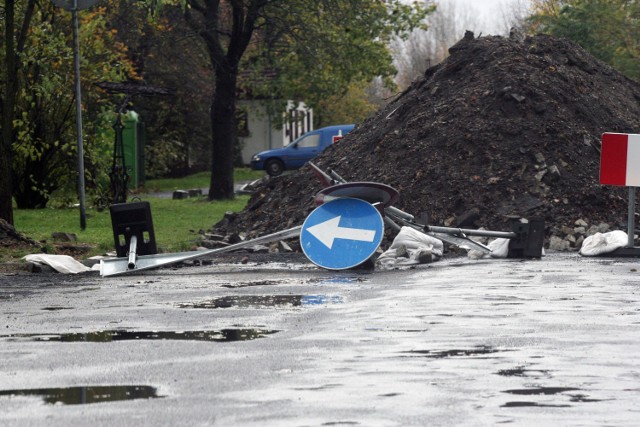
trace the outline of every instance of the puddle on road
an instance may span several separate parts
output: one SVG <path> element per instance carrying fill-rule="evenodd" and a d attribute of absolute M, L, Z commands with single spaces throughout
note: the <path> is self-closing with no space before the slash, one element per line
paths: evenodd
<path fill-rule="evenodd" d="M 373 327 L 371 328 L 366 328 L 364 329 L 365 331 L 378 332 L 404 333 L 422 333 L 429 332 L 429 329 L 395 329 L 377 328 Z"/>
<path fill-rule="evenodd" d="M 0 339 L 8 341 L 16 341 L 24 339 L 31 341 L 46 342 L 107 342 L 137 340 L 176 340 L 222 342 L 245 341 L 266 337 L 264 336 L 280 332 L 276 330 L 254 329 L 249 328 L 241 329 L 223 329 L 216 331 L 184 331 L 180 332 L 170 331 L 140 331 L 110 330 L 85 333 L 45 334 L 24 334 L 0 335 Z"/>
<path fill-rule="evenodd" d="M 570 387 L 536 387 L 534 388 L 517 389 L 505 390 L 502 392 L 506 393 L 520 395 L 553 395 L 569 391 L 579 391 L 579 389 Z"/>
<path fill-rule="evenodd" d="M 503 393 L 518 395 L 541 395 L 545 396 L 561 394 L 561 393 L 581 391 L 580 389 L 572 387 L 535 387 L 532 388 L 504 390 Z M 563 403 L 557 404 L 544 403 L 528 401 L 511 401 L 500 406 L 505 407 L 571 407 L 572 405 Z M 601 399 L 593 399 L 584 394 L 578 393 L 575 394 L 567 393 L 570 402 L 583 403 L 601 402 Z"/>
<path fill-rule="evenodd" d="M 510 350 L 503 350 L 494 348 L 487 346 L 481 346 L 470 349 L 456 349 L 436 351 L 430 350 L 412 350 L 404 353 L 417 355 L 430 358 L 464 357 L 473 356 L 492 354 L 500 352 L 508 351 Z"/>
<path fill-rule="evenodd" d="M 298 284 L 316 284 L 320 285 L 343 284 L 348 284 L 368 282 L 369 280 L 363 277 L 341 276 L 337 276 L 329 278 L 313 278 L 300 281 L 286 280 L 261 280 L 245 282 L 234 282 L 221 284 L 220 287 L 233 289 L 240 288 L 264 286 L 270 286 Z"/>
<path fill-rule="evenodd" d="M 311 387 L 294 387 L 293 390 L 298 391 L 321 391 L 333 389 L 338 388 L 344 386 L 344 384 L 336 383 L 330 383 L 332 384 L 327 384 L 319 386 Z"/>
<path fill-rule="evenodd" d="M 570 395 L 571 397 L 570 401 L 573 402 L 582 402 L 586 403 L 593 402 L 600 402 L 604 400 L 602 399 L 594 399 L 582 394 L 576 394 L 574 395 Z"/>
<path fill-rule="evenodd" d="M 533 402 L 523 401 L 516 401 L 512 402 L 508 402 L 500 406 L 503 407 L 548 407 L 561 408 L 570 407 L 573 405 L 565 404 L 549 404 Z"/>
<path fill-rule="evenodd" d="M 91 386 L 59 388 L 0 390 L 0 396 L 41 396 L 46 403 L 53 404 L 83 404 L 140 399 L 160 398 L 165 396 L 158 396 L 156 387 L 137 385 L 127 385 L 125 386 Z"/>
<path fill-rule="evenodd" d="M 352 425 L 354 426 L 361 425 L 360 422 L 356 421 L 330 421 L 322 424 L 320 425 L 325 426 L 339 426 Z"/>
<path fill-rule="evenodd" d="M 541 376 L 550 377 L 550 371 L 546 370 L 539 370 L 529 369 L 522 367 L 518 367 L 511 369 L 506 369 L 498 371 L 496 374 L 501 376 L 516 377 L 527 377 L 540 378 Z"/>
<path fill-rule="evenodd" d="M 364 283 L 369 282 L 369 279 L 364 277 L 342 276 L 333 276 L 335 277 L 319 279 L 317 280 L 319 285 L 341 284 L 345 284 Z"/>
<path fill-rule="evenodd" d="M 273 286 L 278 285 L 284 282 L 265 280 L 260 281 L 248 282 L 228 283 L 220 285 L 221 287 L 226 288 L 239 288 L 259 286 Z"/>
<path fill-rule="evenodd" d="M 181 308 L 201 308 L 206 309 L 229 308 L 255 308 L 278 307 L 296 307 L 310 305 L 318 305 L 342 303 L 343 301 L 342 297 L 338 296 L 310 295 L 242 295 L 240 296 L 225 296 L 195 303 L 187 303 L 177 304 Z"/>

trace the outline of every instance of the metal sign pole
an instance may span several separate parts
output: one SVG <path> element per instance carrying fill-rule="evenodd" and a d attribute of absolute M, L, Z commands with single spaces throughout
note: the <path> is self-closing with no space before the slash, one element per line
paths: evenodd
<path fill-rule="evenodd" d="M 122 258 L 104 259 L 100 261 L 100 275 L 103 277 L 130 274 L 134 274 L 142 271 L 169 265 L 199 258 L 206 256 L 225 253 L 240 249 L 246 248 L 260 244 L 273 242 L 279 240 L 283 240 L 300 236 L 302 225 L 288 229 L 259 237 L 254 239 L 241 242 L 225 247 L 207 250 L 175 253 L 170 253 L 138 256 L 133 269 L 129 268 L 131 263 L 129 258 Z"/>
<path fill-rule="evenodd" d="M 78 33 L 79 29 L 78 15 L 78 11 L 86 9 L 96 4 L 100 0 L 52 0 L 55 6 L 71 12 L 72 16 L 74 55 L 74 63 L 75 85 L 76 109 L 77 145 L 78 165 L 78 191 L 80 210 L 80 222 L 81 230 L 86 230 L 85 193 L 84 160 L 83 148 L 81 87 L 80 80 L 80 53 Z"/>
<path fill-rule="evenodd" d="M 628 242 L 627 247 L 632 248 L 634 247 L 635 219 L 636 192 L 636 187 L 632 186 L 629 189 L 628 219 Z"/>
<path fill-rule="evenodd" d="M 74 0 L 72 13 L 73 25 L 74 61 L 75 83 L 76 109 L 77 146 L 78 166 L 78 190 L 80 210 L 80 222 L 81 230 L 86 230 L 85 195 L 84 162 L 83 155 L 82 110 L 80 72 L 80 58 L 78 34 L 78 9 L 77 0 Z"/>
<path fill-rule="evenodd" d="M 617 249 L 609 254 L 610 256 L 629 257 L 633 257 L 635 258 L 640 257 L 640 248 L 635 246 L 634 240 L 635 228 L 635 216 L 636 194 L 636 186 L 628 186 L 628 223 L 627 232 L 628 236 L 627 245 Z"/>

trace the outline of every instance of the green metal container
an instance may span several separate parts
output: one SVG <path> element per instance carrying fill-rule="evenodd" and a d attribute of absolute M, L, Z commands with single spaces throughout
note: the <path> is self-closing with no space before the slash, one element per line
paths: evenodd
<path fill-rule="evenodd" d="M 123 133 L 123 143 L 125 163 L 129 179 L 129 188 L 135 189 L 143 185 L 145 181 L 144 162 L 145 131 L 144 124 L 139 118 L 139 115 L 134 111 L 130 110 L 121 118 L 124 126 Z"/>

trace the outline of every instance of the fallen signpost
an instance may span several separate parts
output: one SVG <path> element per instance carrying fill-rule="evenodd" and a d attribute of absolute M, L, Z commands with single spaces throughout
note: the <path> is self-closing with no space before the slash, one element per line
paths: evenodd
<path fill-rule="evenodd" d="M 384 226 L 382 216 L 375 206 L 367 201 L 354 197 L 339 197 L 326 202 L 314 210 L 305 220 L 300 235 L 300 244 L 306 257 L 315 264 L 321 267 L 332 270 L 342 270 L 356 267 L 362 264 L 372 257 L 377 250 L 383 238 Z M 363 184 L 360 188 L 366 190 L 370 188 Z"/>
<path fill-rule="evenodd" d="M 212 255 L 230 252 L 264 243 L 298 237 L 305 256 L 316 265 L 331 270 L 339 270 L 357 267 L 370 259 L 377 250 L 383 238 L 385 223 L 397 232 L 404 225 L 453 245 L 487 254 L 492 252 L 490 248 L 469 238 L 468 236 L 488 237 L 509 239 L 508 257 L 541 258 L 544 238 L 544 220 L 532 219 L 527 222 L 514 222 L 511 232 L 466 229 L 432 226 L 417 222 L 414 216 L 391 205 L 400 198 L 398 191 L 388 185 L 372 182 L 348 182 L 333 171 L 328 174 L 309 161 L 310 167 L 326 187 L 315 195 L 315 201 L 319 206 L 307 216 L 303 225 L 220 248 L 188 252 L 157 254 L 154 231 L 149 204 L 145 202 L 111 205 L 111 212 L 114 237 L 118 258 L 100 260 L 100 274 L 104 277 L 132 274 L 151 269 Z"/>
<path fill-rule="evenodd" d="M 210 255 L 226 253 L 260 244 L 266 243 L 298 237 L 302 226 L 298 226 L 289 229 L 230 245 L 226 247 L 207 250 L 184 252 L 138 256 L 134 268 L 130 268 L 129 258 L 117 258 L 100 260 L 100 273 L 102 277 L 132 274 L 147 270 L 170 265 L 180 262 L 191 260 Z"/>

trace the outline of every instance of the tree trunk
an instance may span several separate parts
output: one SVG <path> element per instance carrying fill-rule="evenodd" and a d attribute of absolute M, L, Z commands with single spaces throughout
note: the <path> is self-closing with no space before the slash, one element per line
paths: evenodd
<path fill-rule="evenodd" d="M 13 118 L 14 118 L 17 71 L 14 36 L 15 8 L 15 4 L 14 0 L 5 0 L 5 7 L 4 11 L 5 25 L 4 45 L 5 45 L 6 82 L 4 95 L 2 99 L 2 133 L 0 143 L 0 217 L 13 225 L 12 190 L 12 183 L 11 179 L 12 167 Z"/>
<path fill-rule="evenodd" d="M 10 148 L 5 148 L 5 144 L 3 140 L 2 145 L 2 149 L 0 153 L 0 170 L 2 175 L 0 178 L 0 219 L 2 219 L 13 225 L 12 189 L 11 180 L 12 157 Z"/>
<path fill-rule="evenodd" d="M 237 133 L 235 119 L 236 89 L 237 71 L 232 69 L 231 70 L 218 66 L 216 70 L 216 85 L 211 107 L 212 139 L 211 178 L 208 200 L 230 199 L 234 197 L 233 158 L 233 151 Z"/>
<path fill-rule="evenodd" d="M 202 3 L 195 0 L 187 0 L 192 8 L 185 10 L 185 17 L 190 26 L 202 36 L 207 48 L 211 63 L 215 72 L 215 92 L 213 96 L 211 108 L 212 138 L 211 179 L 208 198 L 212 200 L 230 199 L 234 197 L 233 166 L 234 157 L 233 153 L 237 135 L 235 115 L 236 105 L 236 89 L 239 63 L 250 41 L 261 11 L 269 4 L 269 0 L 231 0 L 224 2 L 217 0 L 207 0 Z M 224 24 L 231 23 L 230 31 L 223 31 L 220 20 L 222 3 L 227 6 L 222 12 Z M 190 14 L 192 9 L 202 14 L 204 22 L 197 20 Z"/>
<path fill-rule="evenodd" d="M 16 99 L 18 88 L 18 53 L 23 51 L 35 5 L 36 0 L 29 0 L 24 15 L 23 21 L 16 42 L 15 21 L 15 0 L 4 0 L 4 15 L 5 25 L 4 44 L 6 75 L 5 91 L 0 102 L 1 130 L 0 135 L 0 217 L 13 225 L 12 192 L 13 188 L 12 177 L 12 146 L 14 139 L 13 121 L 15 117 Z"/>

